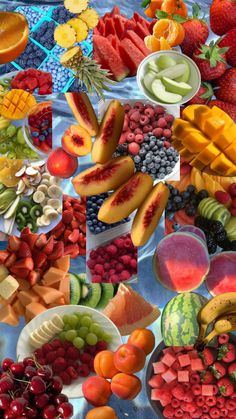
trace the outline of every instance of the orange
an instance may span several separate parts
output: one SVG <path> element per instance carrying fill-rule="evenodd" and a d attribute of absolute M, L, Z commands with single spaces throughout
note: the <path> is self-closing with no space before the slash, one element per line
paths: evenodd
<path fill-rule="evenodd" d="M 160 50 L 170 50 L 172 49 L 170 45 L 165 38 L 161 37 L 160 40 Z"/>
<path fill-rule="evenodd" d="M 158 21 L 154 24 L 153 31 L 153 35 L 157 38 L 164 37 L 171 47 L 174 46 L 178 45 L 183 41 L 185 33 L 183 28 L 182 25 L 177 22 L 173 20 L 167 19 L 162 19 Z"/>
<path fill-rule="evenodd" d="M 14 60 L 24 51 L 28 41 L 29 32 L 27 19 L 21 14 L 16 12 L 12 12 L 0 11 L 0 36 L 1 40 L 0 45 L 0 64 L 4 64 Z"/>
<path fill-rule="evenodd" d="M 160 41 L 159 39 L 152 35 L 149 35 L 144 38 L 144 42 L 146 46 L 151 52 L 155 52 L 160 50 Z"/>
<path fill-rule="evenodd" d="M 149 5 L 147 9 L 144 10 L 145 15 L 151 18 L 155 18 L 155 16 L 156 10 L 161 9 L 161 7 L 163 0 L 152 0 Z"/>
<path fill-rule="evenodd" d="M 165 0 L 162 2 L 161 9 L 161 10 L 166 12 L 170 15 L 180 15 L 184 17 L 187 17 L 188 15 L 188 9 L 186 5 L 183 0 Z"/>

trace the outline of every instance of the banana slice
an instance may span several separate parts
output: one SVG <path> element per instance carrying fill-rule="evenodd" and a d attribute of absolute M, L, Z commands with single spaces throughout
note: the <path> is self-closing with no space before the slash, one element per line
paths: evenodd
<path fill-rule="evenodd" d="M 47 185 L 43 184 L 41 184 L 37 187 L 37 191 L 40 191 L 43 192 L 46 196 L 48 188 Z"/>
<path fill-rule="evenodd" d="M 63 328 L 61 327 L 57 327 L 59 326 L 55 325 L 50 319 L 49 322 L 48 326 L 50 330 L 56 334 L 61 332 Z"/>
<path fill-rule="evenodd" d="M 62 206 L 60 206 L 57 210 L 58 213 L 61 214 L 62 214 L 63 208 L 62 210 Z"/>
<path fill-rule="evenodd" d="M 48 196 L 51 198 L 60 198 L 62 196 L 62 192 L 63 192 L 62 188 L 57 185 L 53 185 L 48 188 Z"/>
<path fill-rule="evenodd" d="M 34 347 L 37 348 L 41 347 L 43 344 L 47 342 L 47 341 L 39 336 L 38 335 L 36 331 L 35 331 L 31 333 L 29 339 L 30 344 Z"/>
<path fill-rule="evenodd" d="M 47 179 L 42 179 L 41 184 L 42 186 L 42 184 L 47 186 L 48 188 L 50 185 L 50 181 Z"/>
<path fill-rule="evenodd" d="M 48 172 L 46 172 L 42 174 L 42 179 L 44 179 L 45 181 L 45 179 L 49 181 L 51 176 Z"/>
<path fill-rule="evenodd" d="M 44 321 L 40 327 L 42 331 L 43 331 L 51 336 L 54 336 L 54 332 L 51 330 L 49 326 L 50 326 L 50 322 L 48 321 Z"/>
<path fill-rule="evenodd" d="M 33 199 L 35 203 L 41 203 L 43 202 L 45 198 L 45 194 L 41 191 L 37 190 L 36 191 L 33 195 Z"/>
<path fill-rule="evenodd" d="M 48 199 L 49 198 L 45 197 L 44 201 L 40 204 L 43 208 L 47 205 L 48 201 Z"/>
<path fill-rule="evenodd" d="M 38 217 L 36 221 L 37 226 L 39 227 L 43 226 L 42 222 L 41 221 L 41 217 Z"/>
<path fill-rule="evenodd" d="M 52 332 L 46 330 L 46 329 L 42 327 L 44 325 L 42 324 L 37 330 L 40 335 L 48 339 L 49 341 L 53 336 L 54 338 L 54 333 L 50 333 Z M 47 321 L 46 323 L 48 323 Z"/>
<path fill-rule="evenodd" d="M 45 212 L 50 210 L 51 212 L 52 208 L 51 206 L 47 204 L 47 206 L 46 204 L 43 208 L 43 213 L 45 214 L 47 213 Z"/>
<path fill-rule="evenodd" d="M 45 211 L 45 213 L 46 217 L 50 220 L 54 220 L 58 218 L 58 212 L 51 207 L 50 211 L 49 209 Z"/>
<path fill-rule="evenodd" d="M 45 215 L 43 215 L 39 218 L 41 218 L 41 222 L 42 226 L 48 226 L 51 222 L 51 220 Z"/>
<path fill-rule="evenodd" d="M 48 205 L 49 205 L 53 208 L 57 210 L 60 206 L 61 205 L 61 201 L 59 199 L 55 199 L 51 198 L 49 199 L 48 200 Z"/>
<path fill-rule="evenodd" d="M 64 322 L 61 317 L 62 316 L 60 316 L 57 314 L 56 314 L 52 317 L 51 322 L 58 327 L 60 327 L 62 330 L 64 326 Z"/>

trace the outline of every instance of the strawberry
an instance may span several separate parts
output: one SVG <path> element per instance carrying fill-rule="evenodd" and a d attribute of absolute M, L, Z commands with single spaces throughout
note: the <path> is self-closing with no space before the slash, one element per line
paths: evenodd
<path fill-rule="evenodd" d="M 213 0 L 210 9 L 210 26 L 213 32 L 218 35 L 223 35 L 227 32 L 235 27 L 236 17 L 236 13 L 235 0 Z"/>
<path fill-rule="evenodd" d="M 207 370 L 205 370 L 200 373 L 201 379 L 201 383 L 206 384 L 212 384 L 214 381 L 214 376 L 212 372 Z"/>
<path fill-rule="evenodd" d="M 223 345 L 218 348 L 218 355 L 217 359 L 220 360 L 225 361 L 223 362 L 229 363 L 233 362 L 236 358 L 236 350 L 234 345 L 230 343 L 226 343 L 228 344 Z"/>
<path fill-rule="evenodd" d="M 203 83 L 202 81 L 201 86 L 195 96 L 189 101 L 188 100 L 188 105 L 191 104 L 206 104 L 212 97 L 214 93 L 211 84 L 204 82 Z"/>
<path fill-rule="evenodd" d="M 47 238 L 45 234 L 42 234 L 38 235 L 38 237 L 36 243 L 35 242 L 36 247 L 41 248 L 45 246 L 47 242 Z"/>
<path fill-rule="evenodd" d="M 13 252 L 17 252 L 19 249 L 21 242 L 20 238 L 16 236 L 12 235 L 11 237 L 10 235 L 8 242 L 8 246 L 9 250 L 11 250 Z"/>
<path fill-rule="evenodd" d="M 219 389 L 220 394 L 224 396 L 224 397 L 228 397 L 232 395 L 234 391 L 234 387 L 229 378 L 224 378 L 226 377 L 222 378 L 217 382 L 217 385 Z"/>
<path fill-rule="evenodd" d="M 68 237 L 68 240 L 73 243 L 79 242 L 78 241 L 80 237 L 80 233 L 78 229 L 74 229 Z"/>
<path fill-rule="evenodd" d="M 218 100 L 213 100 L 207 103 L 209 104 L 206 104 L 210 107 L 216 106 L 223 110 L 225 112 L 234 120 L 236 120 L 236 105 L 234 105 L 231 103 Z"/>
<path fill-rule="evenodd" d="M 236 196 L 236 183 L 233 183 L 229 186 L 228 191 L 233 199 L 234 196 L 235 198 Z"/>
<path fill-rule="evenodd" d="M 32 258 L 31 257 L 28 257 L 17 260 L 14 264 L 14 267 L 17 268 L 22 269 L 26 269 L 30 270 L 30 271 L 34 269 L 34 262 Z"/>
<path fill-rule="evenodd" d="M 215 82 L 216 87 L 215 94 L 216 98 L 225 102 L 228 102 L 233 104 L 236 105 L 236 68 L 231 68 L 226 70 L 224 74 Z"/>
<path fill-rule="evenodd" d="M 192 8 L 192 17 L 189 17 L 186 21 L 182 23 L 185 33 L 184 39 L 180 45 L 183 53 L 191 57 L 195 49 L 201 44 L 205 43 L 209 35 L 209 31 L 207 23 L 202 19 L 200 19 L 200 15 L 201 9 L 198 4 L 194 4 Z"/>
<path fill-rule="evenodd" d="M 232 363 L 228 368 L 228 373 L 232 380 L 233 379 L 235 382 L 236 380 L 236 362 Z"/>
<path fill-rule="evenodd" d="M 62 218 L 63 223 L 68 224 L 70 224 L 73 219 L 73 209 L 71 208 L 72 209 L 65 210 L 63 211 Z"/>
<path fill-rule="evenodd" d="M 27 243 L 29 246 L 31 250 L 32 251 L 38 238 L 38 234 L 34 234 L 32 233 L 30 234 L 25 234 L 21 237 L 23 241 Z"/>
<path fill-rule="evenodd" d="M 206 347 L 199 355 L 202 359 L 207 367 L 213 364 L 216 358 L 216 352 L 214 348 Z"/>
<path fill-rule="evenodd" d="M 10 268 L 10 272 L 14 274 L 15 277 L 24 279 L 27 278 L 30 272 L 29 269 L 20 268 L 13 266 Z"/>
<path fill-rule="evenodd" d="M 62 257 L 63 255 L 64 257 L 64 243 L 61 241 L 55 244 L 53 252 L 48 256 L 48 259 L 51 260 L 56 260 Z"/>
<path fill-rule="evenodd" d="M 226 375 L 226 368 L 223 364 L 219 362 L 215 362 L 211 367 L 210 365 L 210 370 L 214 376 L 215 377 L 218 379 L 219 379 Z"/>
<path fill-rule="evenodd" d="M 21 234 L 20 235 L 21 239 L 24 239 L 24 237 L 22 236 L 26 235 L 30 235 L 31 233 L 31 231 L 29 227 L 25 227 L 21 230 Z"/>
<path fill-rule="evenodd" d="M 70 257 L 73 257 L 71 258 L 78 256 L 79 252 L 79 248 L 78 244 L 72 244 L 65 246 L 64 251 L 64 255 L 70 255 Z"/>
<path fill-rule="evenodd" d="M 13 252 L 4 262 L 5 267 L 9 268 L 14 265 L 15 265 L 15 263 L 17 259 L 16 255 Z"/>
<path fill-rule="evenodd" d="M 33 286 L 39 281 L 40 277 L 40 276 L 39 272 L 37 272 L 33 270 L 31 271 L 30 272 L 27 278 L 27 279 L 31 286 Z"/>
<path fill-rule="evenodd" d="M 227 32 L 223 39 L 219 42 L 219 46 L 222 47 L 227 47 L 229 48 L 227 52 L 226 53 L 226 57 L 228 64 L 229 64 L 233 67 L 236 67 L 236 27 Z"/>
<path fill-rule="evenodd" d="M 32 257 L 32 253 L 30 248 L 28 244 L 26 242 L 22 241 L 21 241 L 19 249 L 17 253 L 17 254 L 19 258 L 23 258 Z"/>
<path fill-rule="evenodd" d="M 218 344 L 220 345 L 225 344 L 229 342 L 229 335 L 225 333 L 226 334 L 222 334 L 218 336 Z M 236 187 L 236 184 L 235 185 Z"/>
<path fill-rule="evenodd" d="M 10 254 L 7 250 L 0 250 L 0 264 L 3 264 L 3 262 L 5 266 L 5 261 L 6 261 Z"/>
<path fill-rule="evenodd" d="M 53 252 L 54 246 L 54 240 L 53 236 L 50 236 L 48 240 L 47 241 L 46 245 L 43 247 L 42 252 L 46 254 L 47 255 L 51 254 Z"/>
<path fill-rule="evenodd" d="M 228 48 L 219 48 L 218 44 L 217 42 L 211 41 L 209 45 L 201 45 L 195 52 L 192 57 L 199 69 L 201 74 L 202 80 L 207 81 L 217 79 L 224 74 L 227 66 L 226 62 L 226 58 L 225 54 Z"/>

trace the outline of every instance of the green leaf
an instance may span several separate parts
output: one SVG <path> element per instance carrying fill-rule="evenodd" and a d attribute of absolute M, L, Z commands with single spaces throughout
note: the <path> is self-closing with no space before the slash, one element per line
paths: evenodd
<path fill-rule="evenodd" d="M 166 18 L 168 17 L 168 13 L 164 11 L 158 10 L 157 10 L 155 14 L 157 18 L 161 19 Z"/>
<path fill-rule="evenodd" d="M 143 0 L 141 4 L 141 7 L 144 8 L 145 8 L 150 4 L 151 0 Z"/>
<path fill-rule="evenodd" d="M 196 3 L 194 3 L 192 7 L 192 14 L 194 19 L 197 19 L 200 15 L 201 11 L 201 7 Z"/>
<path fill-rule="evenodd" d="M 213 89 L 210 83 L 205 82 L 201 82 L 203 88 L 204 87 L 206 90 L 206 92 L 201 95 L 200 98 L 205 99 L 211 99 L 211 98 L 213 95 L 214 94 Z"/>
<path fill-rule="evenodd" d="M 177 22 L 178 23 L 182 23 L 186 22 L 187 19 L 184 17 L 177 14 L 173 14 L 172 16 L 173 20 Z"/>

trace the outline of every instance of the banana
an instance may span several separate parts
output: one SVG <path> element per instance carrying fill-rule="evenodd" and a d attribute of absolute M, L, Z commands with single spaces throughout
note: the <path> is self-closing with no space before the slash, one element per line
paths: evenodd
<path fill-rule="evenodd" d="M 215 337 L 224 333 L 228 333 L 231 332 L 236 331 L 236 313 L 229 313 L 229 314 L 221 316 L 222 317 L 217 318 L 215 323 L 214 325 L 214 329 L 210 332 L 208 336 L 207 336 L 203 339 L 204 344 L 209 344 L 211 340 L 215 338 Z"/>
<path fill-rule="evenodd" d="M 9 124 L 10 126 L 11 121 L 7 119 L 2 116 L 0 116 L 0 130 L 3 129 L 8 128 Z"/>
<path fill-rule="evenodd" d="M 197 318 L 199 325 L 199 329 L 200 327 L 198 339 L 200 342 L 204 339 L 207 329 L 208 325 L 218 318 L 219 316 L 236 311 L 236 292 L 231 292 L 229 293 L 225 293 L 215 297 L 205 304 L 198 314 Z"/>

